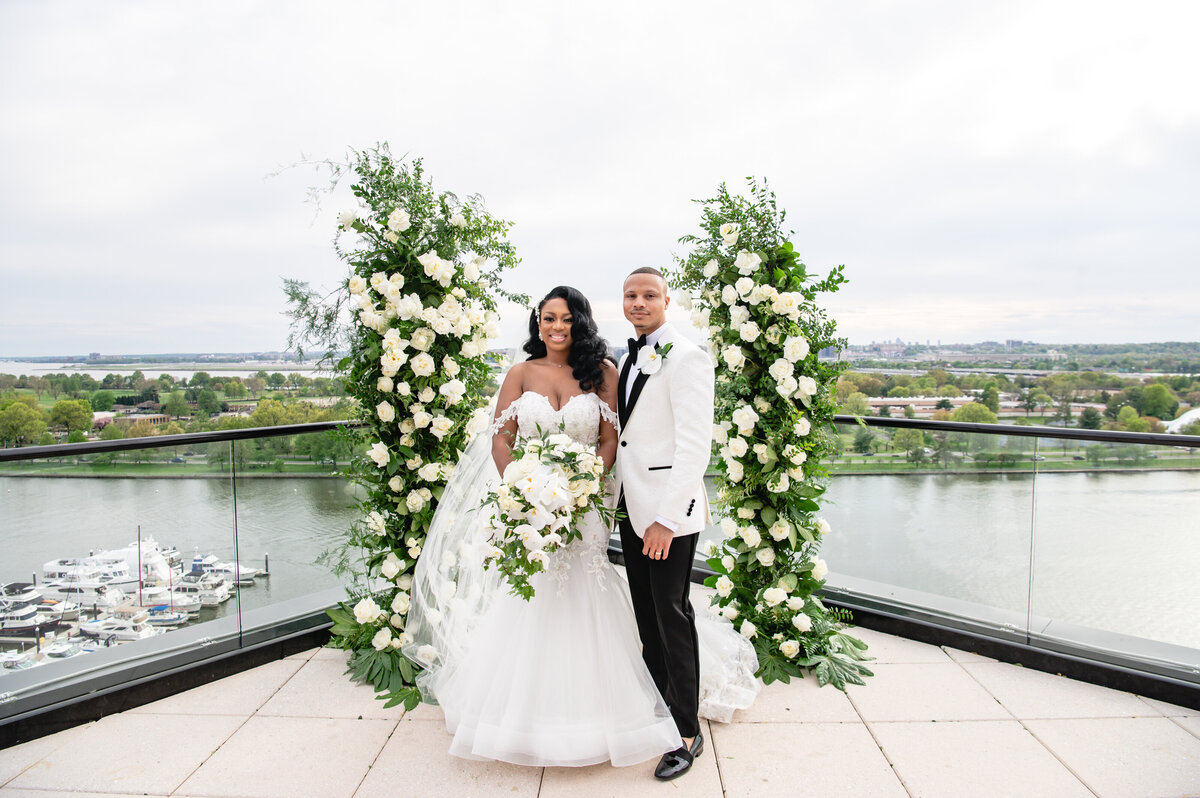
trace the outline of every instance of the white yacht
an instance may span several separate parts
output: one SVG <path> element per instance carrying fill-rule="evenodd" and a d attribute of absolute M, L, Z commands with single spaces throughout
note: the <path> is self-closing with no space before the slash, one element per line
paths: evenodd
<path fill-rule="evenodd" d="M 124 642 L 148 638 L 164 632 L 164 630 L 150 626 L 144 617 L 125 618 L 110 616 L 82 623 L 79 628 L 82 635 L 100 640 L 105 640 L 111 637 L 120 642 Z"/>
<path fill-rule="evenodd" d="M 56 630 L 60 623 L 57 619 L 41 614 L 34 603 L 26 601 L 0 600 L 0 637 L 30 637 Z"/>
<path fill-rule="evenodd" d="M 253 585 L 256 577 L 263 575 L 263 571 L 240 563 L 227 562 L 219 561 L 214 554 L 202 555 L 197 554 L 193 558 L 191 566 L 192 572 L 202 571 L 223 578 L 232 584 L 243 585 Z"/>
<path fill-rule="evenodd" d="M 170 586 L 159 586 L 144 588 L 139 592 L 130 596 L 143 607 L 152 608 L 164 607 L 173 611 L 188 613 L 198 613 L 202 605 L 197 595 L 176 592 Z"/>

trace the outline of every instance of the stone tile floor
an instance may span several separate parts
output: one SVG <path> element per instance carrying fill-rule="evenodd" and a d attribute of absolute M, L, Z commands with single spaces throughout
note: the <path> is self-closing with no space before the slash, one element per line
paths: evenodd
<path fill-rule="evenodd" d="M 766 687 L 753 707 L 728 724 L 706 723 L 707 747 L 691 774 L 675 782 L 657 783 L 652 777 L 653 762 L 627 768 L 532 768 L 457 760 L 445 754 L 449 740 L 437 709 L 423 706 L 411 713 L 384 708 L 367 687 L 352 685 L 344 675 L 345 652 L 315 649 L 81 727 L 0 751 L 0 798 L 46 798 L 50 796 L 226 796 L 230 798 L 372 798 L 376 796 L 500 796 L 548 798 L 657 795 L 731 797 L 791 795 L 870 796 L 1019 796 L 1133 798 L 1200 796 L 1200 712 L 1001 663 L 983 657 L 860 629 L 857 633 L 870 644 L 876 677 L 845 694 L 810 679 Z"/>

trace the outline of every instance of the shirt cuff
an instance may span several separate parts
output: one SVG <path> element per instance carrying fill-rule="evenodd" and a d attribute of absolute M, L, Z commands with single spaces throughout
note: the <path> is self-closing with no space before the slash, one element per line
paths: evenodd
<path fill-rule="evenodd" d="M 678 531 L 679 525 L 677 522 L 667 519 L 660 515 L 655 515 L 655 522 L 660 524 L 669 529 L 673 533 Z"/>

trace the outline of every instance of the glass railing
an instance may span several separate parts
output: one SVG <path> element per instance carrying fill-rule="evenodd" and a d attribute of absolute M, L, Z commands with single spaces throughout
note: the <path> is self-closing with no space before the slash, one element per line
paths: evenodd
<path fill-rule="evenodd" d="M 0 725 L 102 691 L 328 626 L 324 610 L 345 597 L 345 580 L 332 573 L 326 553 L 335 551 L 356 516 L 354 488 L 336 473 L 345 464 L 346 446 L 330 443 L 338 422 L 0 451 L 0 581 L 5 587 L 0 679 Z M 869 453 L 852 451 L 858 420 L 839 416 L 845 451 L 829 463 L 834 473 L 821 513 L 833 527 L 821 550 L 831 569 L 825 595 L 839 604 L 1200 685 L 1199 592 L 1194 586 L 1200 559 L 1200 438 L 874 418 L 863 420 L 878 436 Z M 923 446 L 898 447 L 889 430 L 919 430 Z M 715 525 L 701 533 L 706 540 L 720 537 Z"/>
<path fill-rule="evenodd" d="M 831 568 L 826 593 L 838 603 L 1200 685 L 1200 591 L 1195 587 L 1200 565 L 1200 437 L 878 418 L 862 419 L 877 436 L 870 453 L 852 451 L 859 420 L 839 416 L 845 453 L 832 459 L 833 478 L 821 511 L 833 528 L 822 550 Z M 890 433 L 903 429 L 925 436 L 919 447 L 910 433 L 900 438 Z"/>
<path fill-rule="evenodd" d="M 2 549 L 0 613 L 0 723 L 142 679 L 320 628 L 329 622 L 323 611 L 345 597 L 345 589 L 322 560 L 343 538 L 356 513 L 351 485 L 337 475 L 339 448 L 330 441 L 339 423 L 327 423 L 0 451 L 0 545 Z"/>

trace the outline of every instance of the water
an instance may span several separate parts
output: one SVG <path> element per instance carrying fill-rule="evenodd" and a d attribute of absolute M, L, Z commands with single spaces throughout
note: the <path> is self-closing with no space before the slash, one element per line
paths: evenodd
<path fill-rule="evenodd" d="M 297 362 L 252 362 L 225 364 L 221 363 L 190 365 L 181 368 L 169 363 L 157 364 L 134 363 L 106 365 L 91 365 L 86 363 L 37 362 L 0 360 L 0 374 L 35 376 L 78 373 L 85 374 L 96 380 L 101 380 L 110 373 L 128 376 L 139 369 L 149 379 L 157 379 L 162 373 L 177 379 L 190 379 L 199 370 L 214 376 L 230 376 L 244 378 L 252 376 L 260 369 L 268 373 L 297 373 L 310 377 L 332 377 L 332 372 L 316 369 L 314 361 Z"/>
<path fill-rule="evenodd" d="M 845 575 L 976 605 L 1101 629 L 1200 649 L 1200 593 L 1194 577 L 1200 570 L 1200 472 L 1161 471 L 1134 473 L 1043 473 L 1033 474 L 837 476 L 821 511 L 834 527 L 821 552 L 833 571 L 832 583 Z M 234 560 L 233 487 L 228 479 L 77 479 L 0 477 L 0 581 L 25 581 L 47 561 L 104 548 L 120 548 L 137 539 L 137 529 L 190 555 L 196 550 Z M 315 560 L 321 552 L 337 544 L 356 516 L 349 487 L 342 480 L 286 478 L 237 480 L 238 559 L 259 568 L 269 552 L 272 576 L 241 592 L 246 610 L 336 586 L 339 581 Z M 1032 592 L 1029 568 L 1031 545 L 1034 557 Z"/>

